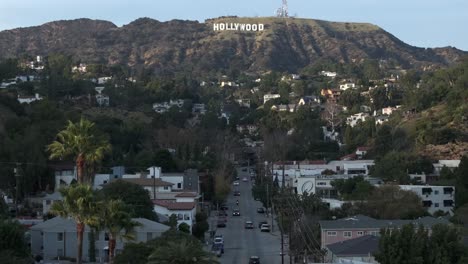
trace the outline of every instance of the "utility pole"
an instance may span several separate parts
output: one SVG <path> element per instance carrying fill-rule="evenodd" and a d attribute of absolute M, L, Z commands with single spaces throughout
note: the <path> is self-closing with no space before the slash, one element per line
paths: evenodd
<path fill-rule="evenodd" d="M 284 244 L 283 227 L 283 218 L 282 213 L 284 212 L 281 212 L 279 216 L 280 218 L 280 223 L 281 227 L 280 225 L 281 241 L 281 263 L 284 264 Z"/>
<path fill-rule="evenodd" d="M 271 213 L 271 218 L 272 226 L 271 224 L 272 228 L 272 232 L 274 232 L 274 227 L 273 220 L 274 222 L 273 213 L 273 202 L 272 200 Z"/>
<path fill-rule="evenodd" d="M 18 208 L 20 193 L 20 176 L 21 178 L 20 167 L 21 163 L 16 163 L 16 168 L 14 168 L 14 170 L 16 181 L 16 192 L 15 203 L 17 212 L 18 212 Z"/>

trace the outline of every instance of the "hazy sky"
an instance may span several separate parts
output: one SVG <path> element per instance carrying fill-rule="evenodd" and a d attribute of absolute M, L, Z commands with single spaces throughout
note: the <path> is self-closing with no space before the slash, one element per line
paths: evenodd
<path fill-rule="evenodd" d="M 289 0 L 289 11 L 291 15 L 296 15 L 303 18 L 311 18 L 335 21 L 360 22 L 369 22 L 377 25 L 409 44 L 421 47 L 433 47 L 452 46 L 468 51 L 468 0 L 324 0 L 320 1 L 312 0 Z M 271 16 L 281 4 L 281 0 L 130 0 L 22 0 L 0 0 L 0 30 L 37 25 L 51 21 L 63 19 L 88 18 L 108 20 L 119 26 L 126 24 L 140 17 L 148 17 L 163 21 L 174 19 L 198 20 L 202 22 L 207 18 L 229 15 L 246 16 Z"/>

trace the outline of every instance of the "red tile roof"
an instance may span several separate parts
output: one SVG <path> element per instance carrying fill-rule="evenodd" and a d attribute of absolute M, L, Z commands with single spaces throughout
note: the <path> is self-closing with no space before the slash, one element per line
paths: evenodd
<path fill-rule="evenodd" d="M 180 193 L 174 196 L 177 197 L 197 197 L 197 194 L 195 193 L 187 192 L 184 192 Z"/>
<path fill-rule="evenodd" d="M 169 210 L 192 210 L 194 207 L 195 209 L 195 202 L 177 202 L 165 200 L 153 200 L 153 204 L 161 206 L 166 208 Z"/>
<path fill-rule="evenodd" d="M 371 148 L 369 147 L 359 147 L 358 146 L 357 151 L 367 151 Z"/>

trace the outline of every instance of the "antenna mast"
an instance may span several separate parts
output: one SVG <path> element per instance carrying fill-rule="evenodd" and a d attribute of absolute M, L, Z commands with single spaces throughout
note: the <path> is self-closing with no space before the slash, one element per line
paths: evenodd
<path fill-rule="evenodd" d="M 282 4 L 281 8 L 278 8 L 276 13 L 277 17 L 287 18 L 289 16 L 288 13 L 288 7 L 287 0 L 282 0 Z"/>

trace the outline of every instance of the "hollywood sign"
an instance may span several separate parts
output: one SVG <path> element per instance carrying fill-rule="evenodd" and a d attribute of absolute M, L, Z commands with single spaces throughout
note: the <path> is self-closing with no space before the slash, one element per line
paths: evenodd
<path fill-rule="evenodd" d="M 264 24 L 254 24 L 234 23 L 214 23 L 213 26 L 213 30 L 216 31 L 263 31 L 264 29 Z"/>

